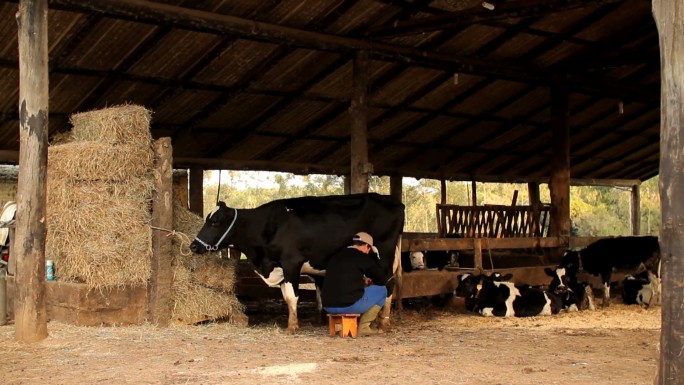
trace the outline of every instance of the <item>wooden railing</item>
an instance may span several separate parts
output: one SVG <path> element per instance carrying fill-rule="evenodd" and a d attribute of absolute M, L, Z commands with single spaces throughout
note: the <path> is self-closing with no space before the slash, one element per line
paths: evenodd
<path fill-rule="evenodd" d="M 475 206 L 466 206 L 443 204 L 437 204 L 436 210 L 438 226 L 438 233 L 440 237 L 446 237 L 455 233 L 466 238 L 500 238 L 523 237 L 543 237 L 548 235 L 549 213 L 550 207 L 546 205 L 518 206 L 493 205 Z"/>

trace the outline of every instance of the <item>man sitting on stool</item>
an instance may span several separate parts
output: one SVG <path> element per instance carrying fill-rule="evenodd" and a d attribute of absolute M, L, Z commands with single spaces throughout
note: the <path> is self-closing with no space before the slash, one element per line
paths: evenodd
<path fill-rule="evenodd" d="M 378 333 L 379 331 L 370 327 L 371 322 L 376 318 L 387 297 L 387 291 L 384 285 L 388 278 L 381 267 L 377 251 L 373 246 L 373 238 L 365 232 L 359 232 L 352 238 L 352 245 L 338 252 L 331 257 L 326 267 L 326 273 L 321 294 L 323 307 L 330 314 L 360 313 L 358 331 L 359 335 L 365 336 Z M 374 254 L 370 254 L 370 250 L 374 250 Z"/>

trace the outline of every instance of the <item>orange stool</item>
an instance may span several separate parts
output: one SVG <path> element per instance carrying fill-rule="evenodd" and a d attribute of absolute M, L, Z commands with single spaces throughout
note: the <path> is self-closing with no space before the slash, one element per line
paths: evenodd
<path fill-rule="evenodd" d="M 329 335 L 334 336 L 338 333 L 341 337 L 345 337 L 349 335 L 353 338 L 356 338 L 358 334 L 358 322 L 359 314 L 328 314 L 329 322 Z"/>

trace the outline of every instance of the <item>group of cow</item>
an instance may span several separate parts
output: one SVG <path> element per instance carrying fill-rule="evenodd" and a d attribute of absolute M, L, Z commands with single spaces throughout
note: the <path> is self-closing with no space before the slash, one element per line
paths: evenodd
<path fill-rule="evenodd" d="M 199 254 L 231 247 L 243 252 L 256 272 L 268 286 L 279 286 L 288 308 L 288 330 L 293 331 L 298 328 L 297 310 L 300 274 L 308 274 L 313 277 L 318 292 L 321 286 L 327 262 L 330 256 L 349 245 L 353 235 L 361 230 L 372 234 L 378 252 L 376 256 L 388 277 L 393 277 L 399 267 L 400 255 L 399 247 L 404 223 L 404 205 L 388 196 L 371 193 L 336 196 L 291 198 L 273 201 L 253 209 L 231 208 L 221 201 L 207 217 L 205 224 L 190 245 L 192 252 Z M 510 283 L 510 276 L 493 275 L 487 276 L 461 275 L 456 295 L 466 296 L 469 309 L 488 315 L 518 316 L 556 313 L 562 309 L 583 308 L 590 291 L 576 280 L 580 268 L 589 273 L 601 275 L 604 283 L 604 305 L 608 304 L 610 279 L 613 268 L 637 266 L 659 256 L 658 241 L 656 237 L 624 237 L 599 241 L 580 252 L 568 253 L 556 269 L 548 272 L 553 278 L 548 290 Z M 634 298 L 632 302 L 649 304 L 656 302 L 655 275 L 636 276 L 625 284 L 625 292 Z M 433 257 L 415 255 L 416 266 L 440 268 L 447 264 L 457 265 L 456 254 L 445 252 L 433 253 Z M 388 327 L 393 291 L 396 280 L 390 278 L 386 284 L 388 296 L 383 309 L 381 327 Z"/>
<path fill-rule="evenodd" d="M 454 294 L 459 297 L 464 297 L 467 310 L 480 313 L 485 316 L 522 317 L 557 314 L 561 311 L 595 310 L 593 290 L 589 284 L 578 279 L 578 273 L 582 271 L 592 275 L 601 277 L 603 293 L 602 307 L 610 306 L 610 283 L 614 271 L 640 272 L 634 275 L 627 274 L 622 282 L 623 286 L 622 295 L 624 304 L 638 304 L 647 306 L 660 304 L 659 249 L 657 237 L 646 236 L 644 237 L 619 237 L 602 239 L 579 251 L 567 251 L 555 269 L 546 268 L 545 273 L 552 278 L 547 288 L 513 283 L 511 274 L 503 275 L 499 273 L 484 275 L 462 274 L 458 276 L 458 285 Z"/>

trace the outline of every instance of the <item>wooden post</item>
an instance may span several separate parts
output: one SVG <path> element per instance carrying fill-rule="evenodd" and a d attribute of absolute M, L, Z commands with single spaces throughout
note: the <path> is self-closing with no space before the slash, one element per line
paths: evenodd
<path fill-rule="evenodd" d="M 347 195 L 351 194 L 351 179 L 350 175 L 345 175 L 343 181 L 344 194 Z"/>
<path fill-rule="evenodd" d="M 473 179 L 471 182 L 471 194 L 472 206 L 477 206 L 477 187 L 476 183 L 478 183 Z"/>
<path fill-rule="evenodd" d="M 372 168 L 368 161 L 367 122 L 367 100 L 369 76 L 369 55 L 367 50 L 360 50 L 356 52 L 353 64 L 353 94 L 350 109 L 349 107 L 350 123 L 350 131 L 351 137 L 350 141 L 351 161 L 351 193 L 363 193 L 368 192 L 368 180 L 369 176 L 372 172 Z"/>
<path fill-rule="evenodd" d="M 483 271 L 482 254 L 482 238 L 474 238 L 473 242 L 474 256 L 474 268 L 479 270 L 481 272 Z M 493 269 L 493 266 L 489 267 Z"/>
<path fill-rule="evenodd" d="M 48 7 L 47 0 L 21 0 L 17 12 L 18 31 L 20 86 L 19 94 L 20 146 L 15 245 L 16 249 L 14 255 L 17 259 L 17 271 L 15 285 L 15 337 L 18 341 L 33 342 L 47 338 L 47 326 L 45 288 L 46 191 L 48 130 L 48 46 L 47 25 Z"/>
<path fill-rule="evenodd" d="M 640 221 L 641 217 L 640 210 L 640 185 L 633 185 L 631 191 L 631 226 L 633 235 L 640 235 Z"/>
<path fill-rule="evenodd" d="M 684 311 L 682 307 L 684 300 L 683 280 L 684 274 L 684 227 L 680 224 L 684 223 L 684 171 L 680 168 L 684 161 L 684 150 L 681 145 L 684 141 L 684 60 L 684 3 L 680 0 L 653 0 L 653 12 L 659 33 L 661 66 L 661 122 L 660 145 L 660 172 L 661 222 L 660 233 L 662 285 L 662 320 L 660 344 L 660 360 L 654 385 L 679 385 L 684 384 Z"/>
<path fill-rule="evenodd" d="M 447 198 L 447 187 L 446 180 L 443 178 L 441 178 L 440 181 L 441 202 L 441 204 L 446 204 Z"/>
<path fill-rule="evenodd" d="M 203 176 L 204 170 L 199 167 L 191 167 L 189 170 L 189 209 L 190 211 L 203 217 L 204 213 L 203 202 Z"/>
<path fill-rule="evenodd" d="M 528 185 L 528 190 L 529 204 L 532 206 L 536 205 L 540 203 L 541 203 L 539 185 L 539 183 L 535 182 L 529 182 Z"/>
<path fill-rule="evenodd" d="M 403 198 L 403 176 L 390 176 L 390 194 L 393 198 L 399 202 L 402 202 Z"/>
<path fill-rule="evenodd" d="M 148 286 L 148 320 L 152 323 L 162 326 L 168 326 L 171 316 L 172 296 L 172 242 L 168 232 L 160 229 L 173 230 L 173 187 L 172 146 L 170 137 L 159 138 L 153 143 L 156 157 L 155 167 L 158 172 L 155 175 L 155 191 L 152 206 L 152 224 L 153 228 L 152 245 L 151 277 Z"/>
<path fill-rule="evenodd" d="M 569 200 L 570 190 L 569 186 L 570 176 L 570 158 L 568 92 L 565 84 L 558 82 L 551 87 L 551 99 L 552 147 L 551 174 L 549 186 L 550 190 L 551 204 L 550 212 L 551 216 L 550 235 L 568 237 L 570 233 L 570 207 Z"/>

